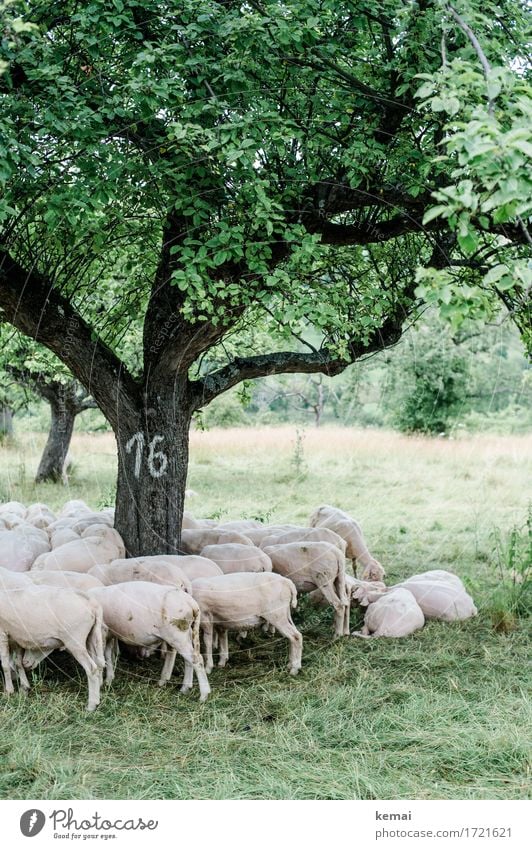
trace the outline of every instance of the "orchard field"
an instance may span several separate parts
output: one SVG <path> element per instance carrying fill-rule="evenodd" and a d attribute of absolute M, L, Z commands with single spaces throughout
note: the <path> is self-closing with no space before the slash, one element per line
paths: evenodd
<path fill-rule="evenodd" d="M 529 640 L 526 619 L 509 610 L 510 566 L 524 564 L 532 469 L 532 436 L 472 436 L 454 440 L 401 436 L 392 432 L 328 427 L 297 432 L 293 427 L 213 430 L 193 433 L 187 507 L 198 517 L 245 518 L 304 523 L 313 508 L 323 501 L 341 506 L 360 520 L 372 551 L 387 568 L 389 584 L 407 575 L 433 568 L 451 569 L 463 577 L 479 608 L 478 618 L 456 625 L 433 622 L 409 638 L 398 640 L 332 640 L 331 614 L 301 602 L 295 618 L 304 635 L 303 670 L 294 680 L 286 674 L 287 642 L 252 634 L 239 648 L 233 640 L 229 667 L 211 673 L 212 696 L 201 706 L 197 695 L 179 696 L 177 680 L 162 691 L 156 686 L 159 658 L 139 663 L 121 660 L 115 683 L 94 715 L 84 714 L 85 681 L 80 669 L 68 658 L 57 655 L 35 673 L 32 693 L 1 699 L 0 790 L 1 798 L 239 798 L 362 798 L 525 798 L 530 788 Z M 68 487 L 31 483 L 44 439 L 42 434 L 20 434 L 17 441 L 0 448 L 0 500 L 45 501 L 54 509 L 70 498 L 82 497 L 95 507 L 112 502 L 115 476 L 115 445 L 111 434 L 75 434 L 72 449 L 74 461 Z M 509 554 L 509 533 L 514 525 L 522 528 L 515 555 Z M 352 627 L 361 620 L 353 611 Z"/>

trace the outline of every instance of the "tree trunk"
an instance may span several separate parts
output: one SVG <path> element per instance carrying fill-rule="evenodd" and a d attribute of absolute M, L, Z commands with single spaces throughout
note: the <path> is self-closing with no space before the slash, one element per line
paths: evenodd
<path fill-rule="evenodd" d="M 13 433 L 13 412 L 9 406 L 0 404 L 0 441 L 7 437 L 11 437 Z"/>
<path fill-rule="evenodd" d="M 69 405 L 60 397 L 50 401 L 51 419 L 49 434 L 39 465 L 35 480 L 37 483 L 46 481 L 66 483 L 65 465 L 73 431 L 77 410 Z"/>
<path fill-rule="evenodd" d="M 123 538 L 127 553 L 131 556 L 179 553 L 182 520 L 188 463 L 189 434 L 192 412 L 184 387 L 179 387 L 177 383 L 161 388 L 155 392 L 152 385 L 144 401 L 143 409 L 137 410 L 129 399 L 124 399 L 120 409 L 115 430 L 118 452 L 118 475 L 116 501 L 115 527 Z"/>

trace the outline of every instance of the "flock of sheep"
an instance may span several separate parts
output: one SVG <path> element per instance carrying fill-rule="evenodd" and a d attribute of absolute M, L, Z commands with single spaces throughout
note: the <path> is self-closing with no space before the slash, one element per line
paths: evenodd
<path fill-rule="evenodd" d="M 253 520 L 220 523 L 196 519 L 185 511 L 180 555 L 161 555 L 126 558 L 123 541 L 114 527 L 114 511 L 110 507 L 95 513 L 82 501 L 69 501 L 57 516 L 44 504 L 24 505 L 18 502 L 0 503 L 0 656 L 7 694 L 14 692 L 13 674 L 23 691 L 30 688 L 27 674 L 54 650 L 68 650 L 81 665 L 88 679 L 88 711 L 98 706 L 103 678 L 109 685 L 114 677 L 120 643 L 126 645 L 141 659 L 160 649 L 163 659 L 159 686 L 169 682 L 178 653 L 185 661 L 181 693 L 191 690 L 195 674 L 203 702 L 211 691 L 207 677 L 213 667 L 213 649 L 219 650 L 219 666 L 224 667 L 229 659 L 228 632 L 242 634 L 259 625 L 267 635 L 278 632 L 289 640 L 289 673 L 295 676 L 301 668 L 303 640 L 290 615 L 297 604 L 298 593 L 309 593 L 313 602 L 334 608 L 334 637 L 350 635 L 350 607 L 356 604 L 366 608 L 363 630 L 352 635 L 402 637 L 424 626 L 426 617 L 450 621 L 467 619 L 478 612 L 458 576 L 438 569 L 418 575 L 387 589 L 384 568 L 369 552 L 359 524 L 342 510 L 326 505 L 317 508 L 306 527 L 291 525 L 268 526 Z M 352 562 L 354 575 L 346 574 L 346 559 Z M 357 563 L 362 569 L 360 579 L 355 578 Z"/>

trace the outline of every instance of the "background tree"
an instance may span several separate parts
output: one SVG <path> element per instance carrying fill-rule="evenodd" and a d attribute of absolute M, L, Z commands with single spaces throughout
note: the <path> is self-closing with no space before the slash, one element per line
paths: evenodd
<path fill-rule="evenodd" d="M 26 405 L 35 397 L 42 398 L 50 407 L 50 424 L 47 441 L 36 474 L 36 482 L 66 482 L 66 462 L 76 417 L 85 410 L 95 408 L 96 404 L 81 385 L 73 379 L 61 362 L 46 349 L 16 332 L 10 331 L 0 325 L 0 374 L 5 385 L 9 386 L 12 397 L 19 399 L 17 403 Z"/>
<path fill-rule="evenodd" d="M 452 166 L 438 159 L 446 119 L 434 109 L 430 114 L 417 110 L 418 75 L 438 72 L 443 6 L 435 0 L 384 0 L 377 11 L 364 0 L 315 0 L 250 2 L 94 0 L 84 6 L 63 0 L 52 7 L 45 2 L 14 3 L 40 31 L 22 34 L 16 45 L 3 44 L 1 129 L 8 142 L 1 157 L 5 186 L 0 213 L 4 225 L 0 254 L 0 302 L 3 318 L 53 351 L 93 396 L 116 434 L 119 461 L 116 523 L 131 553 L 178 550 L 188 456 L 188 432 L 193 413 L 233 386 L 262 375 L 290 372 L 337 374 L 362 357 L 398 341 L 406 318 L 417 311 L 415 267 L 453 267 L 469 287 L 479 277 L 445 222 L 423 219 L 433 204 L 431 193 L 448 182 Z M 242 350 L 223 359 L 224 343 L 267 315 L 278 340 L 262 352 Z M 480 27 L 498 62 L 507 63 L 521 34 L 522 2 L 511 2 L 510 34 L 490 38 L 491 22 Z M 501 223 L 488 212 L 482 221 L 489 238 L 504 236 L 503 252 L 526 240 L 518 220 Z M 123 334 L 142 325 L 136 367 L 127 368 L 122 351 Z M 459 30 L 446 46 L 450 57 L 470 56 L 471 43 Z M 303 335 L 310 324 L 320 336 L 318 345 Z M 463 8 L 477 13 L 481 3 L 470 1 Z"/>

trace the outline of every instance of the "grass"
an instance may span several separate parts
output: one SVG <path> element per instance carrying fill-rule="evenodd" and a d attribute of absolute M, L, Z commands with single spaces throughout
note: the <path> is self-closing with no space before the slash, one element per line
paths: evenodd
<path fill-rule="evenodd" d="M 360 519 L 374 554 L 387 566 L 390 582 L 417 571 L 438 567 L 453 569 L 464 578 L 480 610 L 477 619 L 454 625 L 432 622 L 405 640 L 331 640 L 331 615 L 302 602 L 296 616 L 305 638 L 302 674 L 293 680 L 286 673 L 286 641 L 253 635 L 240 648 L 233 640 L 230 665 L 211 674 L 212 695 L 203 706 L 192 696 L 180 696 L 174 684 L 161 691 L 156 685 L 160 661 L 121 662 L 116 682 L 94 715 L 83 714 L 86 687 L 76 663 L 60 655 L 36 672 L 31 695 L 1 699 L 0 790 L 1 798 L 294 798 L 347 799 L 526 798 L 530 787 L 529 639 L 525 621 L 518 616 L 509 630 L 494 627 L 493 606 L 501 603 L 500 535 L 526 520 L 532 466 L 532 437 L 482 435 L 451 440 L 409 438 L 386 432 L 332 428 L 305 431 L 298 443 L 294 427 L 194 432 L 189 485 L 197 494 L 188 503 L 195 515 L 228 518 L 257 516 L 301 522 L 321 502 L 337 503 Z M 108 434 L 74 436 L 75 469 L 68 488 L 31 484 L 44 436 L 27 434 L 16 444 L 0 449 L 0 499 L 43 500 L 56 507 L 68 498 L 83 497 L 94 505 L 108 498 L 114 481 L 114 443 Z"/>

